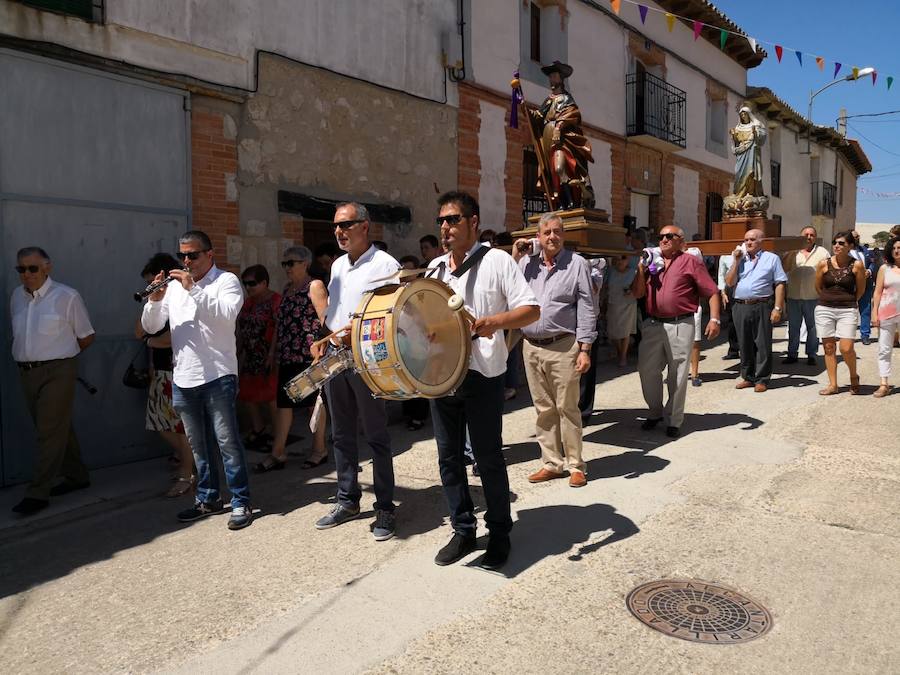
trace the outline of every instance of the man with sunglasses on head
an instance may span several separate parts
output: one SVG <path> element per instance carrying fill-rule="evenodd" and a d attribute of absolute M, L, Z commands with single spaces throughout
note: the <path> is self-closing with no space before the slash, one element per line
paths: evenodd
<path fill-rule="evenodd" d="M 487 550 L 480 564 L 487 569 L 499 569 L 506 561 L 510 551 L 510 533 L 512 526 L 507 469 L 502 454 L 502 416 L 504 401 L 504 377 L 508 352 L 502 331 L 527 326 L 540 318 L 539 303 L 514 259 L 503 251 L 485 246 L 478 242 L 479 204 L 471 195 L 463 192 L 447 192 L 438 199 L 440 210 L 437 220 L 442 242 L 448 253 L 432 260 L 428 267 L 437 269 L 433 277 L 446 283 L 463 299 L 465 308 L 476 319 L 471 329 L 478 339 L 473 339 L 469 370 L 462 383 L 452 395 L 430 401 L 442 484 L 449 508 L 454 537 L 437 553 L 435 564 L 446 565 L 458 561 L 476 548 L 476 519 L 467 481 L 464 456 L 467 425 L 475 460 L 479 468 L 486 505 L 485 521 L 490 534 Z"/>
<path fill-rule="evenodd" d="M 49 505 L 49 496 L 60 496 L 72 491 L 88 487 L 90 483 L 88 472 L 81 460 L 79 446 L 72 425 L 72 413 L 77 375 L 77 355 L 92 343 L 95 336 L 83 300 L 76 290 L 50 279 L 51 262 L 47 253 L 40 247 L 27 247 L 18 251 L 16 269 L 22 284 L 12 292 L 10 305 L 13 331 L 12 354 L 17 364 L 24 396 L 36 429 L 38 446 L 32 479 L 24 498 L 11 509 L 21 516 L 32 515 Z M 60 474 L 63 480 L 57 485 L 51 485 Z"/>
<path fill-rule="evenodd" d="M 190 522 L 228 511 L 220 497 L 218 459 L 220 454 L 231 499 L 229 529 L 236 530 L 249 526 L 252 520 L 247 467 L 235 410 L 238 382 L 235 326 L 244 298 L 239 277 L 216 267 L 211 240 L 203 231 L 191 230 L 180 237 L 178 258 L 186 269 L 169 271 L 173 281 L 151 294 L 142 314 L 142 326 L 147 333 L 156 333 L 169 323 L 174 361 L 173 382 L 173 404 L 182 419 L 197 467 L 197 486 L 194 506 L 178 513 L 178 521 Z M 165 273 L 160 271 L 154 282 L 163 280 Z"/>
<path fill-rule="evenodd" d="M 375 521 L 371 529 L 376 542 L 392 538 L 395 532 L 394 476 L 391 446 L 384 400 L 375 398 L 358 373 L 344 370 L 324 385 L 332 423 L 333 444 L 338 484 L 336 503 L 330 512 L 315 523 L 317 530 L 330 529 L 360 516 L 361 489 L 358 478 L 359 469 L 358 430 L 360 424 L 373 456 L 373 479 L 375 495 Z M 332 265 L 327 312 L 325 321 L 328 332 L 339 331 L 350 324 L 364 293 L 391 282 L 388 278 L 399 270 L 400 264 L 387 253 L 375 247 L 370 239 L 370 221 L 366 206 L 353 202 L 338 204 L 334 218 L 335 237 L 339 248 L 348 254 L 336 259 Z M 333 338 L 330 345 L 318 345 L 311 354 L 315 360 L 321 357 L 325 350 L 349 346 L 349 335 Z"/>
<path fill-rule="evenodd" d="M 659 244 L 663 265 L 652 272 L 641 261 L 631 288 L 635 298 L 646 297 L 646 315 L 641 326 L 642 337 L 639 349 L 638 367 L 643 395 L 649 409 L 647 417 L 640 427 L 645 430 L 653 430 L 665 417 L 666 435 L 671 438 L 678 438 L 683 421 L 691 352 L 695 336 L 694 317 L 702 298 L 709 298 L 710 318 L 705 330 L 706 339 L 711 340 L 718 336 L 720 328 L 720 302 L 717 288 L 701 259 L 684 251 L 684 231 L 678 227 L 670 225 L 661 228 Z M 668 400 L 663 407 L 662 374 L 663 367 L 667 369 Z"/>

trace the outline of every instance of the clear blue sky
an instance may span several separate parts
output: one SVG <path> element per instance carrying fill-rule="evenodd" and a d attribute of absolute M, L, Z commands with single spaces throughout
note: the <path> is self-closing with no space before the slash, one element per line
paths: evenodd
<path fill-rule="evenodd" d="M 852 66 L 877 68 L 878 76 L 874 88 L 870 79 L 837 84 L 814 98 L 813 120 L 816 124 L 835 126 L 840 108 L 845 107 L 849 115 L 900 110 L 900 2 L 890 0 L 712 0 L 715 5 L 749 35 L 757 39 L 769 55 L 761 65 L 748 71 L 748 84 L 768 87 L 802 115 L 806 114 L 810 92 L 818 89 L 833 79 L 835 60 L 844 64 L 838 77 L 850 72 Z M 900 113 L 874 118 L 849 119 L 848 136 L 860 141 L 873 166 L 873 172 L 860 178 L 858 185 L 880 192 L 900 192 Z M 858 193 L 857 221 L 900 223 L 900 198 L 886 199 Z M 781 63 L 777 61 L 774 47 L 762 41 L 781 44 L 785 49 Z M 824 72 L 819 70 L 812 55 L 821 55 L 826 61 Z M 802 69 L 789 47 L 804 52 Z M 896 78 L 889 91 L 885 82 L 888 76 Z"/>

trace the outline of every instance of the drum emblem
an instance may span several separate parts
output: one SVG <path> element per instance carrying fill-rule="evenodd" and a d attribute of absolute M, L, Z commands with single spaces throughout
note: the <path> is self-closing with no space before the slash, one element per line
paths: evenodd
<path fill-rule="evenodd" d="M 385 325 L 384 318 L 376 318 L 374 319 L 369 319 L 364 321 L 362 327 L 362 340 L 369 340 L 376 341 L 384 339 L 385 329 Z"/>

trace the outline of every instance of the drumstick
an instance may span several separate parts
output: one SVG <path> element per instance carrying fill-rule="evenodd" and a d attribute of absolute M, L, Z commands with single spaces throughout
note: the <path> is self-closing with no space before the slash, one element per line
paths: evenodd
<path fill-rule="evenodd" d="M 447 304 L 451 311 L 458 312 L 471 324 L 475 324 L 475 319 L 464 307 L 464 302 L 462 297 L 458 294 L 454 294 L 448 299 Z"/>
<path fill-rule="evenodd" d="M 342 333 L 351 329 L 352 324 L 348 324 L 348 325 L 338 330 L 333 332 L 317 341 L 313 342 L 310 346 L 310 350 L 314 351 L 318 346 L 331 340 L 331 338 L 337 336 Z M 319 359 L 315 359 L 315 363 Z"/>

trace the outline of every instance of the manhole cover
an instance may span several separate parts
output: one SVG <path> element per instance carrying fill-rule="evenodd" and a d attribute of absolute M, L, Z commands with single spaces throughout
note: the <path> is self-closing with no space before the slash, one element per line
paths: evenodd
<path fill-rule="evenodd" d="M 695 642 L 720 644 L 745 642 L 761 636 L 771 628 L 772 619 L 768 610 L 752 599 L 730 588 L 700 581 L 661 580 L 643 584 L 630 592 L 626 599 L 627 607 L 635 617 L 647 626 L 671 636 Z"/>

